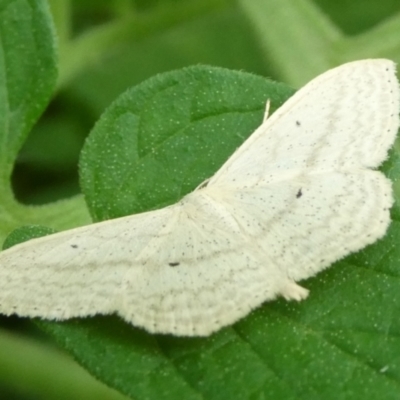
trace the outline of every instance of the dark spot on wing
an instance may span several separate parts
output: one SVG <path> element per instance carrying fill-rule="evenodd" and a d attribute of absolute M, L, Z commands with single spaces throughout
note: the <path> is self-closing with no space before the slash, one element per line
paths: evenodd
<path fill-rule="evenodd" d="M 300 121 L 296 121 L 296 125 L 299 126 L 301 125 Z"/>
<path fill-rule="evenodd" d="M 79 247 L 78 246 L 77 244 L 71 244 L 71 247 L 75 249 Z"/>
<path fill-rule="evenodd" d="M 207 187 L 210 179 L 207 179 L 201 183 L 196 189 L 197 190 Z"/>
<path fill-rule="evenodd" d="M 169 266 L 173 267 L 178 266 L 181 264 L 178 262 L 169 262 L 169 264 L 168 262 Z"/>
<path fill-rule="evenodd" d="M 302 190 L 301 188 L 300 188 L 297 193 L 296 196 L 296 198 L 299 198 L 303 195 Z"/>

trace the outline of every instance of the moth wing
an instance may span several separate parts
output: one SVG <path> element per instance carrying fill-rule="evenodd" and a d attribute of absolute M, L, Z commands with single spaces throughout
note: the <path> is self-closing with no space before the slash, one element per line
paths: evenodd
<path fill-rule="evenodd" d="M 399 125 L 399 112 L 400 96 L 399 85 L 395 73 L 395 65 L 392 61 L 383 59 L 372 59 L 348 63 L 326 72 L 311 81 L 297 92 L 255 131 L 210 180 L 208 185 L 242 187 L 293 179 L 310 170 L 314 173 L 319 171 L 355 168 L 376 168 L 387 156 L 388 150 L 394 142 Z"/>
<path fill-rule="evenodd" d="M 98 223 L 27 241 L 0 253 L 0 312 L 7 315 L 15 313 L 21 316 L 38 317 L 54 319 L 65 319 L 73 317 L 112 313 L 117 310 L 122 300 L 122 290 L 124 277 L 129 269 L 134 265 L 135 258 L 146 245 L 150 237 L 157 234 L 167 222 L 174 208 L 169 207 L 164 209 Z"/>

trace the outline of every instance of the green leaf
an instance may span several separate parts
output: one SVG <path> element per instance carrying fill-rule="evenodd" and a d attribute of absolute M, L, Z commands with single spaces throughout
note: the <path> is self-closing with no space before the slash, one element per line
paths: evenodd
<path fill-rule="evenodd" d="M 50 228 L 42 226 L 34 225 L 24 226 L 14 230 L 7 237 L 3 244 L 3 250 L 7 249 L 13 246 L 31 239 L 40 237 L 55 233 L 57 232 Z"/>
<path fill-rule="evenodd" d="M 46 0 L 0 0 L 0 242 L 11 231 L 18 226 L 32 224 L 48 225 L 60 230 L 81 224 L 88 223 L 89 219 L 82 198 L 78 197 L 68 200 L 40 207 L 33 207 L 22 205 L 16 201 L 12 192 L 10 182 L 12 170 L 19 151 L 33 125 L 40 116 L 50 99 L 56 83 L 57 67 L 54 32 L 48 6 Z"/>
<path fill-rule="evenodd" d="M 308 301 L 296 304 L 280 300 L 267 303 L 231 327 L 226 328 L 207 338 L 178 338 L 166 335 L 151 335 L 114 317 L 97 317 L 59 322 L 40 322 L 41 327 L 49 333 L 95 376 L 109 385 L 136 399 L 286 399 L 397 399 L 400 379 L 400 347 L 398 314 L 400 309 L 399 252 L 398 245 L 400 233 L 396 203 L 393 214 L 393 222 L 385 239 L 349 257 L 303 284 L 312 291 Z M 113 103 L 95 127 L 85 146 L 81 160 L 82 185 L 92 214 L 98 220 L 156 208 L 173 203 L 214 173 L 227 158 L 261 122 L 266 98 L 270 99 L 274 110 L 293 92 L 287 88 L 254 75 L 209 67 L 193 67 L 157 76 L 128 91 Z M 398 179 L 398 153 L 393 151 L 383 169 L 389 171 L 392 179 Z"/>
<path fill-rule="evenodd" d="M 0 141 L 0 178 L 3 185 L 8 184 L 15 158 L 29 131 L 47 105 L 54 87 L 57 73 L 56 66 L 52 25 L 49 16 L 47 2 L 40 0 L 0 0 Z"/>

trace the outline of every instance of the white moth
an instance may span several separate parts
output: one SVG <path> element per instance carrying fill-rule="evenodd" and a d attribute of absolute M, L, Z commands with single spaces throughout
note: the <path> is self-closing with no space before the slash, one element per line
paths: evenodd
<path fill-rule="evenodd" d="M 393 61 L 379 59 L 352 62 L 326 72 L 302 88 L 258 128 L 209 181 L 174 205 L 158 210 L 107 221 L 32 240 L 0 253 L 0 313 L 60 320 L 91 315 L 116 313 L 132 324 L 153 332 L 187 336 L 205 336 L 240 319 L 265 301 L 281 296 L 297 300 L 305 299 L 309 292 L 295 282 L 315 275 L 337 260 L 372 243 L 384 235 L 390 222 L 389 210 L 393 202 L 391 183 L 377 168 L 385 158 L 395 139 L 399 124 L 399 88 Z"/>

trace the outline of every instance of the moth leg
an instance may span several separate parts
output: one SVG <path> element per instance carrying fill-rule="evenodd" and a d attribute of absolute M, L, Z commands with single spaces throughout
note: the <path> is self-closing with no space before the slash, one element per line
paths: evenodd
<path fill-rule="evenodd" d="M 289 281 L 282 289 L 279 293 L 287 300 L 294 300 L 299 301 L 303 300 L 308 297 L 309 292 L 310 291 L 297 284 L 293 281 Z"/>

